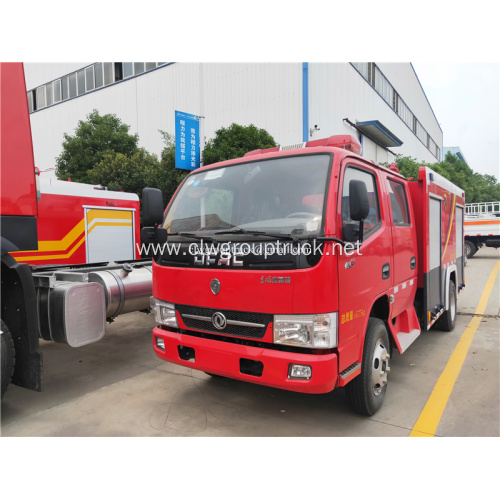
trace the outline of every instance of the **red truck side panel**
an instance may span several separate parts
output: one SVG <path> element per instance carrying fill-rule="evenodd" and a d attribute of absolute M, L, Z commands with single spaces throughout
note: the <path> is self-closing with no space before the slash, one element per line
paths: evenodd
<path fill-rule="evenodd" d="M 113 229 L 109 226 L 133 226 L 133 231 L 135 242 L 140 243 L 139 201 L 115 198 L 117 193 L 113 193 L 106 198 L 107 191 L 96 191 L 96 197 L 91 196 L 92 190 L 87 190 L 87 195 L 68 195 L 45 192 L 42 185 L 42 193 L 39 204 L 38 231 L 39 242 L 37 251 L 12 252 L 11 254 L 17 261 L 35 265 L 59 264 L 72 265 L 96 262 L 91 258 L 87 258 L 88 237 L 93 228 L 100 225 L 108 229 Z M 97 207 L 94 211 L 99 219 L 92 225 L 87 207 Z M 68 191 L 79 188 L 76 183 L 63 183 L 68 185 Z M 114 242 L 110 237 L 107 243 L 111 256 Z M 134 245 L 133 258 L 139 259 L 140 255 L 136 245 Z M 107 211 L 99 215 L 99 207 Z M 130 211 L 117 211 L 128 207 Z M 127 218 L 118 218 L 123 213 Z M 131 246 L 135 243 L 130 241 Z"/>
<path fill-rule="evenodd" d="M 457 242 L 457 233 L 463 235 L 463 231 L 457 231 L 457 205 L 460 211 L 465 205 L 463 191 L 441 176 L 427 167 L 420 167 L 419 172 L 419 180 L 410 183 L 410 190 L 415 211 L 417 226 L 419 261 L 418 285 L 421 290 L 421 313 L 420 322 L 423 328 L 429 329 L 443 311 L 447 305 L 449 281 L 453 280 L 458 293 L 464 285 L 463 260 L 463 236 L 461 241 Z M 463 211 L 462 216 L 459 220 L 463 225 Z"/>
<path fill-rule="evenodd" d="M 0 141 L 1 189 L 1 215 L 37 216 L 37 200 L 33 151 L 31 137 L 31 131 L 23 67 L 22 63 L 1 63 L 0 68 L 0 126 L 1 130 Z"/>

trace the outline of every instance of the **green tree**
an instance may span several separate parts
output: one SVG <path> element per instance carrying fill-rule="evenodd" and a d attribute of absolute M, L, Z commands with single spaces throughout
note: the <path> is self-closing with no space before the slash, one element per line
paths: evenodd
<path fill-rule="evenodd" d="M 221 161 L 237 158 L 252 150 L 259 149 L 263 149 L 277 146 L 276 142 L 270 134 L 264 129 L 260 129 L 253 125 L 244 126 L 233 123 L 227 128 L 222 127 L 215 132 L 215 138 L 209 140 L 204 149 L 202 159 L 204 166 Z"/>
<path fill-rule="evenodd" d="M 109 190 L 130 192 L 138 194 L 139 198 L 142 199 L 142 191 L 144 187 L 152 187 L 153 180 L 160 169 L 160 164 L 156 155 L 150 154 L 145 149 L 141 148 L 130 156 L 120 153 L 113 152 L 104 155 L 102 159 L 89 173 L 89 179 L 91 183 L 106 186 Z"/>
<path fill-rule="evenodd" d="M 164 206 L 166 207 L 181 182 L 189 172 L 175 168 L 175 144 L 173 136 L 160 130 L 165 144 L 160 161 L 156 155 L 148 153 L 145 149 L 141 148 L 130 156 L 120 153 L 114 153 L 105 154 L 100 162 L 89 172 L 89 179 L 91 183 L 104 185 L 110 190 L 136 193 L 142 202 L 142 191 L 144 187 L 154 187 L 160 189 L 163 195 Z"/>
<path fill-rule="evenodd" d="M 160 130 L 165 145 L 162 151 L 159 167 L 154 173 L 151 179 L 151 183 L 150 187 L 155 187 L 161 190 L 163 195 L 164 205 L 166 207 L 178 187 L 182 181 L 190 172 L 185 170 L 175 168 L 175 143 L 174 136 L 165 132 Z"/>
<path fill-rule="evenodd" d="M 414 158 L 398 155 L 395 161 L 401 174 L 407 178 L 418 179 L 418 168 L 425 165 L 452 182 L 459 187 L 464 190 L 466 202 L 471 203 L 491 201 L 496 201 L 500 200 L 500 185 L 495 177 L 491 175 L 483 175 L 474 172 L 467 164 L 452 153 L 448 152 L 443 161 L 434 163 L 419 162 Z"/>
<path fill-rule="evenodd" d="M 71 177 L 71 181 L 87 183 L 91 182 L 89 175 L 95 166 L 107 155 L 113 155 L 119 153 L 126 156 L 131 156 L 138 150 L 138 134 L 129 135 L 129 126 L 122 123 L 116 115 L 108 114 L 100 116 L 97 110 L 93 110 L 87 117 L 86 121 L 80 120 L 73 136 L 64 133 L 63 151 L 56 159 L 56 174 L 59 179 L 66 180 Z"/>

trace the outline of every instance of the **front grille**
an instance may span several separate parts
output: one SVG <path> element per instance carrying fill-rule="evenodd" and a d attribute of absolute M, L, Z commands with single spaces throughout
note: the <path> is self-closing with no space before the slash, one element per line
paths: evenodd
<path fill-rule="evenodd" d="M 216 309 L 182 305 L 176 305 L 176 309 L 180 314 L 185 325 L 190 329 L 206 331 L 221 334 L 241 337 L 259 339 L 263 338 L 269 324 L 273 319 L 272 314 L 267 314 L 227 310 Z M 186 317 L 186 315 L 210 318 L 215 312 L 220 312 L 226 317 L 227 321 L 234 321 L 246 323 L 251 323 L 265 326 L 248 326 L 227 324 L 225 328 L 221 330 L 215 328 L 211 321 L 208 321 Z"/>

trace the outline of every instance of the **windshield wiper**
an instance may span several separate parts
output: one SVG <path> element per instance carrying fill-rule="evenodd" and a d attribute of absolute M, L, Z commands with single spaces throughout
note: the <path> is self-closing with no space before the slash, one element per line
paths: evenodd
<path fill-rule="evenodd" d="M 183 232 L 176 232 L 174 233 L 169 233 L 168 236 L 178 236 L 187 237 L 200 240 L 204 240 L 208 241 L 212 243 L 219 243 L 216 239 L 209 236 L 200 236 L 193 233 Z"/>
<path fill-rule="evenodd" d="M 266 236 L 278 239 L 282 239 L 291 240 L 297 243 L 298 239 L 291 234 L 271 233 L 263 231 L 252 231 L 246 230 L 242 228 L 237 228 L 237 229 L 215 232 L 214 234 L 218 235 L 227 234 L 244 234 L 260 236 Z"/>
<path fill-rule="evenodd" d="M 324 237 L 312 235 L 311 234 L 308 238 L 309 241 L 332 241 L 341 244 L 344 248 L 346 244 L 351 243 L 351 242 L 344 241 L 338 238 L 334 237 Z"/>

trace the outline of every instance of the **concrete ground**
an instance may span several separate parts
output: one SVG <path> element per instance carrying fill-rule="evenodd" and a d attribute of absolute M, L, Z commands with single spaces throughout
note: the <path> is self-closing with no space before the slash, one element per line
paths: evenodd
<path fill-rule="evenodd" d="M 447 333 L 434 330 L 425 333 L 402 355 L 392 351 L 390 380 L 384 405 L 372 418 L 360 417 L 349 408 L 342 388 L 325 395 L 309 395 L 289 392 L 221 378 L 214 378 L 197 371 L 162 362 L 154 355 L 151 343 L 151 333 L 154 323 L 152 315 L 134 313 L 120 317 L 112 324 L 101 342 L 76 349 L 60 344 L 42 342 L 45 367 L 45 387 L 43 392 L 37 393 L 11 385 L 2 401 L 1 432 L 3 436 L 300 436 L 408 436 L 416 422 L 449 358 L 472 317 L 488 278 L 499 258 L 499 250 L 483 248 L 468 262 L 466 269 L 466 290 L 459 296 L 457 321 L 455 331 Z M 436 436 L 499 436 L 499 320 L 500 304 L 499 275 L 483 316 L 436 431 Z"/>

